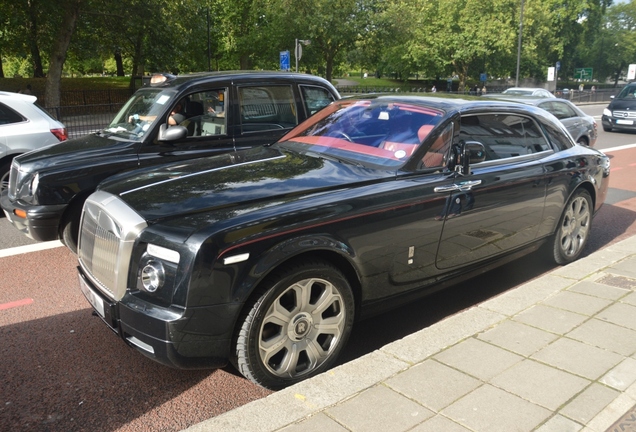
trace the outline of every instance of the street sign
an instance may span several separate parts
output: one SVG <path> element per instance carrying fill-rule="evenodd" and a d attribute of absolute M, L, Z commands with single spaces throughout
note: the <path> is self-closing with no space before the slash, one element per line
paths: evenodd
<path fill-rule="evenodd" d="M 286 71 L 290 70 L 290 52 L 288 51 L 281 51 L 280 54 L 280 69 L 284 71 Z"/>
<path fill-rule="evenodd" d="M 633 80 L 636 79 L 636 64 L 631 64 L 628 66 L 628 70 L 627 79 Z"/>
<path fill-rule="evenodd" d="M 561 66 L 561 62 L 559 61 L 557 61 L 556 64 L 556 69 L 557 73 L 559 71 Z"/>
<path fill-rule="evenodd" d="M 574 76 L 576 79 L 587 80 L 591 80 L 592 78 L 593 68 L 575 68 L 575 72 Z"/>
<path fill-rule="evenodd" d="M 548 70 L 547 77 L 547 81 L 554 81 L 555 79 L 555 67 L 549 67 Z"/>

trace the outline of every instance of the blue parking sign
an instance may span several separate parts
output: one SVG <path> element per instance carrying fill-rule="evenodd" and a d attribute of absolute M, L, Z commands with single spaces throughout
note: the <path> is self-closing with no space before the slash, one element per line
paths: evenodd
<path fill-rule="evenodd" d="M 280 69 L 284 71 L 286 71 L 290 70 L 290 52 L 288 51 L 281 51 L 280 54 Z"/>

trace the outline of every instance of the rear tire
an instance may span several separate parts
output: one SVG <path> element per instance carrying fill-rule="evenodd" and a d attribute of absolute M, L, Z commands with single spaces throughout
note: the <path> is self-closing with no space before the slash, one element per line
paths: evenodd
<path fill-rule="evenodd" d="M 587 243 L 590 233 L 592 218 L 592 200 L 589 193 L 585 189 L 579 189 L 572 196 L 565 207 L 556 232 L 553 237 L 552 248 L 554 262 L 560 265 L 564 265 L 574 261 L 579 257 Z"/>
<path fill-rule="evenodd" d="M 587 138 L 582 136 L 578 139 L 577 144 L 578 144 L 582 146 L 589 146 L 589 144 Z"/>
<path fill-rule="evenodd" d="M 260 289 L 246 305 L 244 314 L 239 318 L 234 347 L 235 351 L 234 366 L 248 379 L 266 388 L 277 390 L 324 372 L 332 367 L 345 344 L 352 329 L 355 309 L 353 294 L 348 282 L 341 272 L 331 264 L 321 261 L 304 261 L 282 268 L 266 280 Z"/>

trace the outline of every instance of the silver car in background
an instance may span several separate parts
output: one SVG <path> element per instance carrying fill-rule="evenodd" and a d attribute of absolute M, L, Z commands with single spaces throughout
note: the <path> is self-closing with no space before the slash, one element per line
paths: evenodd
<path fill-rule="evenodd" d="M 586 114 L 573 103 L 567 100 L 556 98 L 540 98 L 506 97 L 500 94 L 498 99 L 522 103 L 539 107 L 551 113 L 565 126 L 572 137 L 579 145 L 594 147 L 598 136 L 598 126 L 596 121 L 593 117 Z"/>
<path fill-rule="evenodd" d="M 58 143 L 67 139 L 67 129 L 63 124 L 53 118 L 35 103 L 37 98 L 32 95 L 0 91 L 0 193 L 8 186 L 9 172 L 13 158 L 20 154 L 52 144 Z"/>
<path fill-rule="evenodd" d="M 556 98 L 556 96 L 547 90 L 542 88 L 531 88 L 513 87 L 507 89 L 500 94 L 510 96 L 521 96 L 525 97 L 527 96 L 531 97 L 548 98 Z"/>

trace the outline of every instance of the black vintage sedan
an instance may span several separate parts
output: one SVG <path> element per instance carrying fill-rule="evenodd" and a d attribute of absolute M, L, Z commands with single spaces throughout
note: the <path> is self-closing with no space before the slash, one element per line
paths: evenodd
<path fill-rule="evenodd" d="M 323 372 L 332 366 L 346 342 L 354 322 L 449 285 L 451 281 L 484 271 L 544 246 L 550 258 L 563 265 L 579 257 L 590 235 L 593 216 L 604 202 L 608 185 L 609 160 L 602 152 L 575 144 L 563 125 L 547 112 L 535 107 L 499 101 L 469 101 L 409 96 L 378 96 L 337 101 L 289 132 L 274 145 L 131 172 L 107 179 L 85 203 L 79 245 L 79 277 L 81 290 L 101 318 L 128 344 L 158 362 L 177 368 L 222 367 L 230 360 L 248 379 L 275 390 Z"/>
<path fill-rule="evenodd" d="M 20 155 L 12 161 L 8 187 L 0 196 L 0 205 L 10 223 L 27 236 L 37 241 L 61 240 L 71 251 L 76 252 L 80 215 L 84 201 L 95 189 L 100 182 L 113 174 L 128 170 L 229 152 L 275 142 L 294 127 L 340 96 L 331 83 L 317 76 L 280 72 L 252 71 L 225 71 L 183 75 L 157 74 L 152 76 L 148 85 L 134 93 L 106 128 L 95 133 Z"/>

